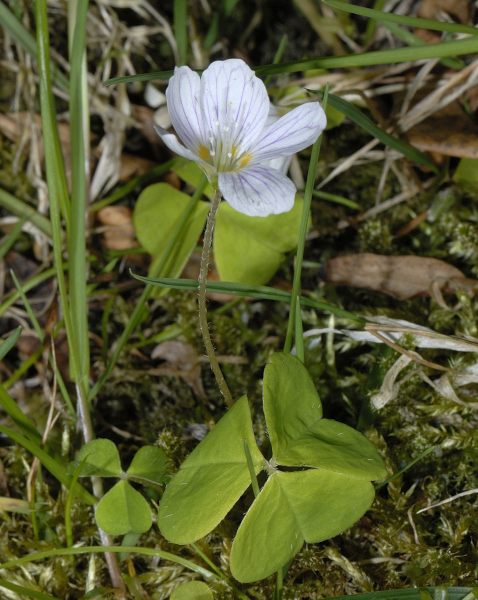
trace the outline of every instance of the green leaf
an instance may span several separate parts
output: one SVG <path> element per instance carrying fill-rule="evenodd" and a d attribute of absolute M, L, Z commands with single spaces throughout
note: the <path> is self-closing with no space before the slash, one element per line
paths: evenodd
<path fill-rule="evenodd" d="M 185 158 L 177 157 L 171 169 L 174 172 L 184 181 L 192 185 L 197 188 L 202 180 L 204 173 L 196 162 Z M 214 197 L 215 192 L 212 186 L 208 183 L 205 187 L 203 193 L 211 199 Z"/>
<path fill-rule="evenodd" d="M 147 502 L 141 494 L 137 491 L 126 481 L 122 480 L 117 483 L 110 491 L 105 494 L 98 504 L 95 514 L 96 520 L 99 526 L 106 533 L 112 535 L 119 535 L 131 532 L 143 533 L 149 530 L 152 524 L 151 511 Z"/>
<path fill-rule="evenodd" d="M 0 587 L 7 589 L 15 593 L 14 597 L 18 597 L 19 594 L 23 597 L 33 598 L 35 600 L 59 600 L 58 598 L 43 593 L 24 586 L 21 586 L 6 580 L 0 578 Z"/>
<path fill-rule="evenodd" d="M 263 579 L 275 572 L 295 556 L 302 546 L 303 542 L 313 543 L 323 541 L 337 535 L 358 520 L 367 510 L 373 502 L 374 490 L 370 482 L 351 478 L 338 474 L 320 470 L 309 470 L 296 472 L 277 472 L 271 476 L 246 515 L 238 531 L 231 550 L 231 572 L 238 581 L 245 583 Z"/>
<path fill-rule="evenodd" d="M 358 53 L 335 56 L 330 56 L 271 64 L 252 67 L 258 77 L 263 77 L 283 73 L 295 73 L 311 69 L 326 69 L 349 68 L 397 63 L 449 56 L 472 54 L 478 52 L 477 34 L 476 29 L 471 28 L 475 33 L 471 37 L 418 47 L 403 47 L 386 50 L 380 50 L 362 53 Z M 103 85 L 107 86 L 135 81 L 166 80 L 174 75 L 174 71 L 154 72 L 123 76 L 107 80 Z M 460 25 L 454 25 L 463 31 L 468 26 Z M 449 24 L 434 22 L 441 26 Z M 351 6 L 344 3 L 344 9 Z"/>
<path fill-rule="evenodd" d="M 237 283 L 219 282 L 209 281 L 206 287 L 207 291 L 212 291 L 223 294 L 232 294 L 238 296 L 250 296 L 263 299 L 284 302 L 291 302 L 291 293 L 271 287 Z M 156 278 L 149 278 L 133 274 L 133 277 L 148 284 L 154 285 L 160 287 L 183 290 L 197 290 L 199 281 L 190 279 Z M 338 307 L 329 304 L 312 298 L 300 296 L 300 300 L 301 306 L 308 306 L 318 310 L 325 310 L 356 322 L 362 325 L 366 323 L 365 319 Z"/>
<path fill-rule="evenodd" d="M 326 131 L 341 125 L 345 118 L 345 115 L 329 104 L 328 103 L 325 111 L 327 119 Z"/>
<path fill-rule="evenodd" d="M 315 467 L 356 478 L 369 480 L 380 479 L 386 476 L 387 472 L 382 459 L 375 446 L 360 433 L 348 426 L 332 420 L 322 418 L 322 409 L 320 399 L 307 370 L 300 360 L 290 354 L 276 353 L 271 356 L 264 375 L 264 409 L 275 460 L 280 464 L 287 466 L 306 466 Z"/>
<path fill-rule="evenodd" d="M 20 336 L 22 329 L 21 327 L 17 327 L 17 328 L 13 333 L 0 343 L 0 360 L 2 360 L 10 350 L 14 347 L 18 340 Z"/>
<path fill-rule="evenodd" d="M 167 247 L 169 240 L 179 223 L 182 215 L 186 209 L 190 199 L 187 195 L 164 183 L 158 183 L 147 187 L 139 196 L 134 212 L 133 221 L 137 237 L 141 244 L 154 258 L 153 262 L 150 268 L 150 273 L 155 271 L 155 267 Z M 168 264 L 164 267 L 164 273 L 174 277 L 180 274 L 204 227 L 209 208 L 208 203 L 198 202 L 195 211 L 188 221 L 182 236 L 178 241 L 177 248 Z"/>
<path fill-rule="evenodd" d="M 158 525 L 164 537 L 175 544 L 186 544 L 194 542 L 210 532 L 224 517 L 251 483 L 244 447 L 244 440 L 248 439 L 254 468 L 256 475 L 262 468 L 264 460 L 254 441 L 250 412 L 246 396 L 242 396 L 221 419 L 212 430 L 187 458 L 166 488 L 161 501 L 158 518 Z"/>
<path fill-rule="evenodd" d="M 204 582 L 196 581 L 191 581 L 181 585 L 174 591 L 170 597 L 170 600 L 213 600 L 213 595 L 209 587 Z"/>
<path fill-rule="evenodd" d="M 271 215 L 267 217 L 250 217 L 236 211 L 225 202 L 221 203 L 217 214 L 214 238 L 214 258 L 221 280 L 259 285 L 263 284 L 270 280 L 285 259 L 285 253 L 296 248 L 298 237 L 303 204 L 303 199 L 296 195 L 295 204 L 289 212 L 277 215 Z"/>
<path fill-rule="evenodd" d="M 127 471 L 127 476 L 137 479 L 141 479 L 154 484 L 163 485 L 169 478 L 170 466 L 170 462 L 165 452 L 161 448 L 153 446 L 144 446 L 138 450 L 133 459 L 130 466 Z"/>
<path fill-rule="evenodd" d="M 468 158 L 462 158 L 459 163 L 453 177 L 454 181 L 459 184 L 476 192 L 478 188 L 478 159 Z"/>
<path fill-rule="evenodd" d="M 107 439 L 95 439 L 82 447 L 78 455 L 78 459 L 72 462 L 68 465 L 67 472 L 73 475 L 83 459 L 87 459 L 80 473 L 81 477 L 89 476 L 112 477 L 121 477 L 123 474 L 118 451 L 115 444 L 111 441 Z"/>

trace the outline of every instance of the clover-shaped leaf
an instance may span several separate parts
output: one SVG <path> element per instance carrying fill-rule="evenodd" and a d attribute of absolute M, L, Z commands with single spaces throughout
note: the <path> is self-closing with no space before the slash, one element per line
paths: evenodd
<path fill-rule="evenodd" d="M 231 550 L 231 572 L 240 582 L 251 582 L 268 576 L 288 562 L 298 551 L 304 542 L 319 542 L 339 534 L 363 515 L 373 502 L 374 490 L 370 480 L 384 477 L 387 473 L 380 455 L 370 441 L 350 427 L 322 417 L 322 405 L 305 366 L 293 355 L 277 353 L 272 356 L 264 377 L 264 409 L 274 456 L 267 467 L 269 478 L 242 521 Z M 246 398 L 242 397 L 190 455 L 166 489 L 160 506 L 159 525 L 164 536 L 172 542 L 183 544 L 194 542 L 212 530 L 226 514 L 244 491 L 251 479 L 245 462 L 244 445 L 246 439 L 252 455 L 255 474 L 264 466 L 262 456 L 252 441 L 251 420 Z M 287 471 L 279 470 L 281 465 L 288 467 Z"/>
<path fill-rule="evenodd" d="M 167 487 L 161 501 L 158 517 L 158 523 L 162 533 L 169 541 L 179 544 L 186 544 L 194 542 L 208 533 L 223 519 L 251 482 L 244 446 L 244 440 L 248 440 L 254 469 L 256 474 L 262 469 L 265 460 L 254 442 L 251 419 L 247 398 L 243 395 L 188 457 Z"/>
<path fill-rule="evenodd" d="M 74 475 L 82 460 L 86 458 L 86 461 L 83 466 L 80 473 L 80 477 L 90 476 L 111 477 L 121 477 L 123 473 L 121 466 L 119 454 L 115 445 L 111 440 L 105 439 L 95 439 L 82 447 L 78 455 L 78 460 L 71 462 L 68 466 L 67 471 L 70 475 Z"/>
<path fill-rule="evenodd" d="M 266 284 L 273 276 L 284 261 L 286 253 L 296 248 L 300 225 L 303 203 L 303 199 L 296 195 L 295 204 L 289 212 L 265 217 L 250 217 L 236 211 L 226 202 L 222 202 L 217 213 L 214 240 L 214 259 L 221 280 L 258 285 Z"/>
<path fill-rule="evenodd" d="M 311 543 L 326 540 L 337 535 L 353 524 L 365 513 L 372 503 L 374 495 L 374 488 L 370 482 L 316 469 L 306 471 L 288 472 L 276 472 L 270 477 L 246 515 L 240 526 L 232 547 L 230 561 L 232 574 L 238 580 L 245 583 L 260 580 L 277 571 L 299 551 L 304 541 Z"/>
<path fill-rule="evenodd" d="M 169 477 L 169 472 L 170 462 L 162 449 L 154 446 L 144 446 L 138 450 L 133 459 L 130 466 L 127 471 L 127 475 L 134 480 L 158 485 L 162 485 L 168 481 Z"/>
<path fill-rule="evenodd" d="M 148 531 L 152 525 L 151 511 L 147 502 L 143 496 L 137 491 L 125 480 L 121 480 L 110 490 L 105 494 L 98 504 L 96 509 L 95 516 L 98 524 L 102 530 L 111 535 L 118 535 L 127 533 L 131 531 L 141 533 Z"/>
<path fill-rule="evenodd" d="M 300 360 L 290 354 L 275 353 L 266 367 L 264 378 L 264 410 L 275 460 L 280 464 L 286 466 L 304 466 L 315 467 L 356 478 L 368 480 L 380 479 L 386 476 L 387 472 L 381 457 L 376 448 L 365 436 L 348 426 L 333 420 L 322 419 L 322 408 L 320 399 L 307 370 Z"/>
<path fill-rule="evenodd" d="M 209 587 L 204 582 L 198 581 L 190 581 L 181 585 L 174 591 L 170 597 L 170 600 L 213 600 L 213 595 Z"/>
<path fill-rule="evenodd" d="M 93 476 L 121 478 L 101 499 L 96 507 L 95 518 L 102 530 L 111 535 L 118 535 L 131 532 L 142 533 L 150 529 L 152 523 L 150 507 L 144 497 L 129 484 L 127 479 L 133 479 L 141 483 L 157 485 L 164 484 L 169 477 L 169 462 L 164 451 L 158 447 L 148 446 L 140 448 L 133 458 L 132 462 L 126 473 L 122 470 L 118 450 L 112 441 L 105 439 L 96 439 L 83 446 L 78 455 L 78 460 L 71 462 L 66 470 L 73 475 L 81 465 L 80 477 Z"/>
<path fill-rule="evenodd" d="M 221 280 L 259 285 L 267 283 L 284 261 L 286 253 L 296 248 L 302 212 L 303 200 L 297 195 L 293 208 L 289 212 L 265 217 L 250 217 L 236 211 L 225 202 L 221 202 L 216 219 L 213 250 L 216 266 Z M 137 237 L 141 244 L 153 257 L 150 273 L 154 271 L 166 248 L 173 232 L 178 225 L 190 199 L 187 195 L 164 183 L 157 183 L 145 188 L 139 197 L 135 207 L 133 220 Z M 183 235 L 176 246 L 173 256 L 160 276 L 175 277 L 180 275 L 203 230 L 210 204 L 200 201 L 197 205 L 192 215 L 187 222 Z M 203 174 L 195 162 L 178 158 L 173 169 L 184 181 L 198 186 Z M 205 194 L 212 198 L 214 190 L 207 184 Z"/>
<path fill-rule="evenodd" d="M 157 183 L 145 188 L 138 199 L 135 207 L 133 221 L 137 237 L 141 244 L 154 258 L 150 268 L 150 274 L 154 271 L 183 215 L 190 200 L 189 196 L 177 190 L 167 183 Z M 197 243 L 199 237 L 203 230 L 209 209 L 208 203 L 198 202 L 193 213 L 188 220 L 181 238 L 176 245 L 172 257 L 161 276 L 174 277 L 179 276 L 192 251 Z"/>

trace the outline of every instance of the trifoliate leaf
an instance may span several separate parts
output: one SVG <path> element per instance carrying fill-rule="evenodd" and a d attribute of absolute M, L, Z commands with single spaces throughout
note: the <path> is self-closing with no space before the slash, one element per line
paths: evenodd
<path fill-rule="evenodd" d="M 121 477 L 123 473 L 120 462 L 119 453 L 114 443 L 107 439 L 97 439 L 88 443 L 82 447 L 78 455 L 78 460 L 72 462 L 68 465 L 67 472 L 72 475 L 74 475 L 82 460 L 86 457 L 86 461 L 81 470 L 80 476 Z"/>
<path fill-rule="evenodd" d="M 251 507 L 242 522 L 232 546 L 230 563 L 233 576 L 239 581 L 244 583 L 262 580 L 283 567 L 300 549 L 304 541 L 311 543 L 326 540 L 340 533 L 359 519 L 371 505 L 374 497 L 374 488 L 370 482 L 348 477 L 327 471 L 312 469 L 312 470 L 293 472 L 276 472 L 270 477 Z"/>
<path fill-rule="evenodd" d="M 130 466 L 127 471 L 127 476 L 137 479 L 141 479 L 154 484 L 162 485 L 169 480 L 170 462 L 165 453 L 161 448 L 153 446 L 144 446 L 138 450 L 133 459 Z"/>
<path fill-rule="evenodd" d="M 251 480 L 244 448 L 244 440 L 248 440 L 255 474 L 261 470 L 264 460 L 254 441 L 251 419 L 247 398 L 243 395 L 188 457 L 167 487 L 161 501 L 158 518 L 158 525 L 165 538 L 176 544 L 186 544 L 194 542 L 208 533 L 222 520 L 250 484 Z"/>
<path fill-rule="evenodd" d="M 222 281 L 235 282 L 259 285 L 267 283 L 272 277 L 285 259 L 285 253 L 296 248 L 302 212 L 303 200 L 297 195 L 293 208 L 289 212 L 265 217 L 250 217 L 236 211 L 225 202 L 221 203 L 217 214 L 214 238 L 214 256 L 217 269 Z"/>
<path fill-rule="evenodd" d="M 102 498 L 98 504 L 95 515 L 97 523 L 102 530 L 111 535 L 118 535 L 127 533 L 131 531 L 141 533 L 148 531 L 152 523 L 151 511 L 147 502 L 141 494 L 137 491 L 125 480 L 121 480 Z"/>
<path fill-rule="evenodd" d="M 271 356 L 264 375 L 264 409 L 275 460 L 280 464 L 286 466 L 303 466 L 316 467 L 351 477 L 368 480 L 381 479 L 388 474 L 382 459 L 375 446 L 363 435 L 347 425 L 328 419 L 322 419 L 322 409 L 320 399 L 307 370 L 300 360 L 290 354 L 276 353 Z"/>

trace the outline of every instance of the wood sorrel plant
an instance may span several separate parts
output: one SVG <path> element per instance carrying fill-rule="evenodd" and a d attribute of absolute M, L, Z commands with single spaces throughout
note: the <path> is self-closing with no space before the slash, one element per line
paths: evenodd
<path fill-rule="evenodd" d="M 264 85 L 241 60 L 215 62 L 200 77 L 186 66 L 176 69 L 166 93 L 172 122 L 185 145 L 181 145 L 175 136 L 159 128 L 158 132 L 167 145 L 177 153 L 198 163 L 216 189 L 205 233 L 199 281 L 200 326 L 214 373 L 230 410 L 189 456 L 166 489 L 160 505 L 158 523 L 162 533 L 171 542 L 181 544 L 193 543 L 218 525 L 251 483 L 256 497 L 239 528 L 231 550 L 231 572 L 240 582 L 253 582 L 280 570 L 300 549 L 304 542 L 318 542 L 337 535 L 363 515 L 373 502 L 374 490 L 371 481 L 387 475 L 383 462 L 375 447 L 362 435 L 348 426 L 322 418 L 321 401 L 307 370 L 299 359 L 287 353 L 273 354 L 264 374 L 264 408 L 273 454 L 268 462 L 255 444 L 247 398 L 243 396 L 234 404 L 215 357 L 208 329 L 205 297 L 208 260 L 215 217 L 222 195 L 233 208 L 249 216 L 264 216 L 286 212 L 292 208 L 296 190 L 286 176 L 267 162 L 285 157 L 313 143 L 325 127 L 325 113 L 317 102 L 305 104 L 266 127 L 270 105 Z M 262 469 L 266 471 L 268 478 L 261 491 L 255 478 Z M 301 230 L 306 228 L 309 204 L 305 204 Z M 300 265 L 293 286 L 298 290 Z M 314 147 L 313 160 L 317 158 L 318 147 Z M 291 309 L 291 324 L 295 317 Z"/>

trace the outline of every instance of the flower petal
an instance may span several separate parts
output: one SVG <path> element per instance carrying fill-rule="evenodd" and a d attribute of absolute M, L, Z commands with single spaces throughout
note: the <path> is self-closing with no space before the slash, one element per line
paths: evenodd
<path fill-rule="evenodd" d="M 159 126 L 153 125 L 155 130 L 169 149 L 181 156 L 200 163 L 204 163 L 199 157 L 199 156 L 193 152 L 182 145 L 174 134 L 170 134 L 167 130 Z"/>
<path fill-rule="evenodd" d="M 265 85 L 243 61 L 238 59 L 231 59 L 224 61 L 214 61 L 203 73 L 201 79 L 201 104 L 205 120 L 209 130 L 208 135 L 216 136 L 217 130 L 224 131 L 224 127 L 235 127 L 234 138 L 234 145 L 246 149 L 258 138 L 264 126 L 269 110 L 269 101 Z"/>
<path fill-rule="evenodd" d="M 167 104 L 168 109 L 172 123 L 177 134 L 187 148 L 192 151 L 197 153 L 199 144 L 204 144 L 205 138 L 205 126 L 200 104 L 200 76 L 188 67 L 184 66 L 175 69 L 175 73 L 171 78 L 166 92 Z"/>
<path fill-rule="evenodd" d="M 294 203 L 296 189 L 294 184 L 284 175 L 276 170 L 264 165 L 255 165 L 238 171 L 218 173 L 218 186 L 225 200 L 237 211 L 250 216 L 259 216 L 263 217 L 273 214 L 277 214 L 289 211 Z"/>
<path fill-rule="evenodd" d="M 281 156 L 266 162 L 264 165 L 268 166 L 286 175 L 290 167 L 293 155 L 286 156 Z"/>
<path fill-rule="evenodd" d="M 326 115 L 317 101 L 301 105 L 282 117 L 262 132 L 259 138 L 249 150 L 253 157 L 253 163 L 261 163 L 278 157 L 295 153 L 314 143 L 326 125 Z"/>

